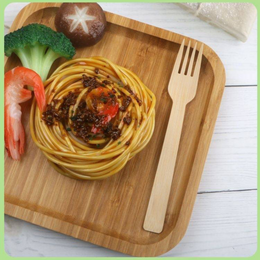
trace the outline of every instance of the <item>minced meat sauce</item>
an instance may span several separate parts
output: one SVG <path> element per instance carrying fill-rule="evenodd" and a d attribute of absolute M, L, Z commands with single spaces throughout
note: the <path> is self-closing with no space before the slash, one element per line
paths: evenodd
<path fill-rule="evenodd" d="M 83 75 L 82 85 L 86 88 L 88 88 L 87 94 L 91 99 L 91 107 L 89 107 L 89 102 L 86 100 L 81 100 L 76 111 L 73 111 L 69 116 L 69 110 L 71 106 L 75 105 L 79 93 L 75 92 L 70 92 L 64 97 L 62 101 L 54 99 L 51 104 L 47 105 L 46 110 L 43 114 L 42 118 L 48 126 L 52 126 L 57 122 L 61 122 L 64 126 L 67 131 L 73 131 L 73 133 L 87 143 L 91 140 L 101 138 L 111 138 L 116 141 L 121 135 L 121 131 L 115 123 L 120 121 L 115 120 L 115 115 L 111 116 L 114 118 L 107 119 L 107 113 L 101 114 L 97 107 L 103 106 L 105 108 L 109 107 L 109 109 L 115 113 L 115 108 L 117 107 L 116 113 L 119 111 L 125 112 L 132 101 L 131 97 L 122 94 L 117 97 L 122 99 L 122 104 L 119 108 L 116 95 L 115 96 L 116 91 L 114 89 L 110 90 L 100 87 L 111 83 L 110 81 L 106 80 L 101 83 L 98 82 L 95 77 L 90 77 Z M 132 122 L 132 118 L 128 115 L 124 117 L 123 122 L 128 125 Z M 97 98 L 93 93 L 99 93 L 100 88 L 105 91 L 101 93 Z M 62 102 L 58 109 L 55 109 L 57 102 Z M 66 128 L 69 118 L 72 122 L 69 127 Z M 132 96 L 133 94 L 132 90 L 127 86 L 129 92 Z M 135 94 L 133 98 L 136 98 Z"/>

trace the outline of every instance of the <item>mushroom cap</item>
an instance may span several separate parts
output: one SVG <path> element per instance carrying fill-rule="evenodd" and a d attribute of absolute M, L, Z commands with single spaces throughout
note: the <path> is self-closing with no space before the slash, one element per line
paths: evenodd
<path fill-rule="evenodd" d="M 101 7 L 96 3 L 63 3 L 57 12 L 55 19 L 55 26 L 58 31 L 63 33 L 70 39 L 72 43 L 75 47 L 79 47 L 90 46 L 95 44 L 102 39 L 105 31 L 106 25 L 106 18 L 104 13 Z"/>

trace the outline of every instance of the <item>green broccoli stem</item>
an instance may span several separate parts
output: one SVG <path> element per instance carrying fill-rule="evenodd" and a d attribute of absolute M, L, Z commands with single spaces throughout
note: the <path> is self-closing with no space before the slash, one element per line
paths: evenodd
<path fill-rule="evenodd" d="M 45 54 L 41 68 L 41 76 L 43 81 L 45 81 L 47 78 L 51 68 L 55 60 L 59 58 L 60 56 L 60 55 L 56 53 L 51 49 L 49 48 Z"/>
<path fill-rule="evenodd" d="M 30 49 L 26 48 L 22 49 L 23 50 L 19 49 L 18 49 L 14 51 L 15 53 L 19 58 L 23 66 L 27 68 L 30 68 Z"/>
<path fill-rule="evenodd" d="M 60 55 L 56 53 L 46 46 L 38 44 L 33 45 L 35 46 L 28 46 L 23 49 L 19 49 L 15 51 L 16 55 L 20 58 L 21 61 L 23 66 L 29 68 L 33 70 L 39 74 L 43 82 L 46 80 L 52 65 L 55 60 L 60 57 Z"/>
<path fill-rule="evenodd" d="M 47 47 L 39 44 L 35 44 L 37 45 L 30 47 L 30 66 L 29 68 L 33 70 L 39 74 L 41 76 L 42 80 L 43 81 L 44 81 L 43 76 L 41 73 L 42 67 L 42 65 L 44 58 Z"/>

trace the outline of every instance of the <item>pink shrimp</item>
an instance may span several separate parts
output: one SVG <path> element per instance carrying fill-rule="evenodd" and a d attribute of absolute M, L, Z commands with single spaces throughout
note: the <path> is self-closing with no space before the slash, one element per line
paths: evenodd
<path fill-rule="evenodd" d="M 45 107 L 45 96 L 44 87 L 41 79 L 39 75 L 35 72 L 27 68 L 21 67 L 17 67 L 5 73 L 4 83 L 5 87 L 5 93 L 4 102 L 5 114 L 4 112 L 5 124 L 4 132 L 5 140 L 5 146 L 9 155 L 15 160 L 19 160 L 21 155 L 24 153 L 25 135 L 24 129 L 21 120 L 21 115 L 22 115 L 20 103 L 27 101 L 31 98 L 31 91 L 24 89 L 24 85 L 28 85 L 34 88 L 34 92 L 38 106 L 42 112 Z"/>

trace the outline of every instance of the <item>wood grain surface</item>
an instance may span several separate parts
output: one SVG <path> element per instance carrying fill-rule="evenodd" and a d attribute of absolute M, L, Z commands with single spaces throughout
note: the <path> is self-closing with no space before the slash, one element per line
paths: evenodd
<path fill-rule="evenodd" d="M 256 53 L 257 49 L 257 21 L 254 25 L 251 33 L 246 43 L 243 43 L 219 28 L 213 26 L 203 21 L 184 10 L 176 4 L 172 3 L 105 3 L 100 3 L 104 10 L 111 12 L 161 28 L 190 37 L 198 40 L 210 46 L 219 56 L 223 63 L 226 70 L 226 86 L 236 85 L 243 86 L 247 85 L 251 86 L 257 84 L 257 76 L 256 72 L 257 66 L 257 57 Z M 6 25 L 10 26 L 15 16 L 26 3 L 13 3 L 7 6 L 5 14 L 5 21 Z M 7 28 L 4 32 L 8 32 Z"/>
<path fill-rule="evenodd" d="M 174 61 L 180 44 L 184 37 L 179 35 L 115 15 L 107 12 L 108 27 L 104 39 L 92 48 L 78 49 L 75 57 L 104 56 L 133 71 L 142 78 L 155 94 L 157 98 L 157 124 L 152 141 L 143 152 L 138 155 L 118 174 L 112 178 L 98 182 L 81 182 L 67 178 L 56 173 L 33 143 L 31 139 L 27 138 L 27 150 L 21 162 L 15 162 L 6 157 L 5 162 L 5 213 L 54 230 L 118 251 L 136 256 L 155 256 L 166 252 L 178 244 L 186 231 L 191 214 L 213 131 L 224 87 L 225 77 L 223 65 L 217 56 L 209 47 L 205 46 L 199 82 L 195 99 L 186 106 L 184 123 L 169 205 L 167 211 L 164 231 L 159 235 L 144 231 L 142 225 L 165 132 L 171 104 L 167 88 Z M 33 22 L 40 22 L 54 28 L 53 21 L 59 4 L 31 4 L 21 11 L 11 27 L 11 31 Z M 17 59 L 12 57 L 6 61 L 5 69 L 9 70 L 17 64 Z M 28 136 L 28 114 L 25 118 L 26 132 Z M 23 108 L 28 111 L 29 104 Z"/>
<path fill-rule="evenodd" d="M 256 247 L 256 204 L 250 202 L 256 202 L 256 117 L 256 86 L 249 86 L 256 83 L 256 23 L 248 41 L 244 45 L 224 32 L 205 23 L 171 3 L 100 3 L 104 9 L 135 19 L 199 39 L 207 43 L 217 51 L 227 69 L 227 85 L 218 118 L 199 190 L 194 210 L 188 230 L 180 244 L 163 256 L 249 256 L 255 253 Z M 125 256 L 122 254 L 39 227 L 23 221 L 5 216 L 5 244 L 6 252 L 12 256 Z M 15 3 L 8 6 L 5 11 L 5 24 L 11 25 L 13 19 L 24 3 Z M 201 219 L 207 219 L 211 225 L 206 225 Z"/>
<path fill-rule="evenodd" d="M 213 257 L 226 257 L 230 256 L 237 257 L 245 257 L 252 256 L 256 251 L 257 231 L 256 233 L 257 191 L 253 191 L 212 193 L 198 194 L 189 227 L 182 241 L 173 249 L 162 256 L 167 257 Z M 5 226 L 5 246 L 6 252 L 14 257 L 24 256 L 45 257 L 125 257 L 126 255 L 97 246 L 38 226 L 7 216 Z"/>

